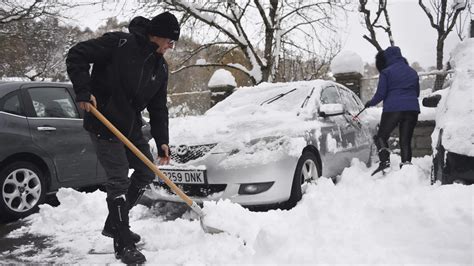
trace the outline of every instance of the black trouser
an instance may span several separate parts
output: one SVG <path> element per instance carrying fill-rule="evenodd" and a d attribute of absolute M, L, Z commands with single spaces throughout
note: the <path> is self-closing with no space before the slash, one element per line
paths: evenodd
<path fill-rule="evenodd" d="M 389 146 L 388 145 L 388 140 L 391 133 L 395 128 L 398 124 L 399 130 L 399 140 L 400 144 L 401 156 L 402 163 L 407 162 L 411 162 L 412 156 L 411 145 L 411 141 L 416 124 L 418 120 L 418 111 L 401 111 L 399 112 L 383 112 L 382 114 L 380 123 L 377 135 L 374 138 L 376 144 L 379 151 L 379 155 L 381 161 L 388 160 L 388 153 L 380 153 L 381 150 L 387 150 Z"/>
<path fill-rule="evenodd" d="M 151 183 L 155 176 L 152 170 L 151 170 L 119 140 L 115 138 L 109 139 L 101 139 L 96 135 L 91 133 L 90 136 L 95 147 L 97 156 L 100 163 L 105 170 L 107 177 L 106 189 L 107 193 L 107 198 L 112 199 L 126 194 L 130 185 L 131 184 L 137 188 L 142 188 Z M 131 141 L 148 159 L 153 160 L 148 142 L 142 137 L 140 139 Z M 128 178 L 129 168 L 134 169 L 134 173 Z"/>

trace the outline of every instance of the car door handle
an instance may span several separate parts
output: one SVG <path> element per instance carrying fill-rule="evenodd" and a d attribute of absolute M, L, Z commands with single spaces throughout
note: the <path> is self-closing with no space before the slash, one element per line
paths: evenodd
<path fill-rule="evenodd" d="M 56 128 L 55 127 L 45 126 L 44 126 L 37 127 L 37 130 L 40 131 L 56 131 Z"/>

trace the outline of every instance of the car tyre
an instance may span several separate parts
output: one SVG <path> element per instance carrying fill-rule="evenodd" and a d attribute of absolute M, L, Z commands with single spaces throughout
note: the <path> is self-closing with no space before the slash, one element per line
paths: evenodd
<path fill-rule="evenodd" d="M 444 153 L 444 148 L 442 152 L 438 147 L 437 152 L 437 153 L 433 160 L 432 172 L 431 179 L 431 183 L 433 184 L 437 181 L 439 180 L 442 184 L 444 183 L 443 176 L 443 169 L 445 164 L 444 162 L 444 158 L 445 154 Z"/>
<path fill-rule="evenodd" d="M 293 208 L 302 197 L 303 189 L 308 183 L 316 181 L 321 175 L 321 167 L 319 163 L 318 159 L 314 153 L 306 151 L 302 154 L 297 163 L 291 189 L 290 199 L 285 203 L 285 209 L 289 209 Z"/>
<path fill-rule="evenodd" d="M 13 221 L 19 218 L 25 217 L 36 211 L 37 211 L 39 204 L 43 203 L 45 199 L 46 189 L 44 176 L 40 169 L 35 165 L 29 162 L 23 161 L 15 162 L 4 167 L 0 172 L 0 220 L 6 222 Z"/>
<path fill-rule="evenodd" d="M 447 170 L 446 159 L 445 161 L 446 155 L 446 151 L 441 142 L 441 136 L 442 132 L 441 131 L 439 138 L 436 149 L 436 154 L 433 159 L 433 162 L 431 174 L 431 184 L 433 185 L 436 181 L 440 181 L 442 185 L 447 184 L 451 184 L 453 180 L 448 180 Z"/>

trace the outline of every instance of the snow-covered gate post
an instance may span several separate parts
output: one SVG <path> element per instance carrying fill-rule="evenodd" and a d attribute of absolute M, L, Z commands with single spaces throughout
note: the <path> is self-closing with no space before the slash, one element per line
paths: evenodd
<path fill-rule="evenodd" d="M 213 106 L 227 97 L 232 93 L 237 84 L 234 77 L 231 72 L 224 69 L 217 69 L 211 77 L 208 83 L 208 87 L 211 92 L 211 107 Z"/>
<path fill-rule="evenodd" d="M 361 83 L 361 79 L 364 72 L 364 67 L 362 59 L 359 55 L 351 51 L 341 51 L 332 61 L 330 67 L 332 73 L 336 81 L 350 89 L 360 97 L 362 98 Z"/>

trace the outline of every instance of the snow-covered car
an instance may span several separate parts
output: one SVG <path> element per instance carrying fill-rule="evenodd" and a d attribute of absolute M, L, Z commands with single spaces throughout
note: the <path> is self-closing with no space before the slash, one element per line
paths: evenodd
<path fill-rule="evenodd" d="M 455 48 L 451 54 L 450 63 L 454 70 L 454 74 L 451 85 L 449 88 L 434 93 L 430 96 L 423 99 L 423 105 L 427 107 L 437 107 L 435 121 L 436 125 L 432 136 L 433 158 L 433 163 L 431 179 L 432 183 L 439 181 L 443 184 L 450 184 L 456 181 L 464 183 L 474 183 L 474 72 L 474 39 L 470 38 L 462 42 Z"/>
<path fill-rule="evenodd" d="M 364 121 L 364 112 L 359 116 L 360 120 L 353 117 L 364 107 L 357 95 L 345 87 L 334 82 L 321 80 L 285 83 L 264 83 L 254 87 L 244 87 L 236 89 L 230 96 L 210 109 L 203 116 L 194 116 L 171 119 L 170 126 L 171 164 L 159 167 L 172 181 L 178 184 L 194 201 L 229 199 L 233 202 L 250 207 L 275 205 L 286 208 L 291 208 L 300 200 L 308 182 L 315 182 L 320 176 L 335 177 L 355 158 L 368 163 L 370 157 L 371 131 Z M 152 198 L 170 201 L 180 201 L 178 197 L 171 194 L 162 182 L 155 180 L 153 188 L 147 195 Z"/>

